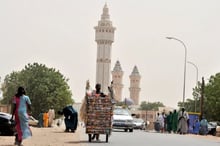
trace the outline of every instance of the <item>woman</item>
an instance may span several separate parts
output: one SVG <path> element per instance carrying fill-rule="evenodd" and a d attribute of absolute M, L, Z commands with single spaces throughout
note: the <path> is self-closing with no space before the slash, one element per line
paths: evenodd
<path fill-rule="evenodd" d="M 19 87 L 17 91 L 17 92 L 13 98 L 12 111 L 12 115 L 11 119 L 13 119 L 14 114 L 15 115 L 16 129 L 17 133 L 17 137 L 15 143 L 15 145 L 21 146 L 22 140 L 28 138 L 32 136 L 32 135 L 28 122 L 28 118 L 29 116 L 27 112 L 31 113 L 31 102 L 28 96 L 25 95 L 25 91 L 23 87 Z"/>

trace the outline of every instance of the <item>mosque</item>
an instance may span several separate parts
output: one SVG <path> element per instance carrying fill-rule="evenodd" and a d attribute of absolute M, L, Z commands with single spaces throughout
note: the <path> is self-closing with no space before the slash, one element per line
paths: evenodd
<path fill-rule="evenodd" d="M 95 40 L 97 44 L 97 49 L 96 70 L 96 83 L 100 83 L 102 86 L 102 92 L 104 93 L 108 93 L 108 87 L 110 84 L 110 82 L 113 81 L 113 84 L 112 84 L 114 92 L 115 98 L 118 101 L 122 101 L 122 97 L 123 81 L 122 83 L 123 75 L 123 71 L 121 65 L 119 61 L 116 61 L 115 65 L 112 71 L 111 70 L 111 56 L 112 44 L 114 41 L 114 33 L 116 29 L 112 24 L 112 22 L 110 19 L 109 10 L 107 6 L 107 4 L 105 4 L 103 10 L 103 12 L 101 16 L 101 20 L 98 21 L 98 26 L 94 26 L 95 32 Z M 130 93 L 130 99 L 132 99 L 134 103 L 134 105 L 138 105 L 139 104 L 140 82 L 141 77 L 138 70 L 137 66 L 134 66 L 133 70 L 129 76 L 130 80 L 130 85 L 129 89 Z M 111 77 L 111 81 L 110 80 Z"/>

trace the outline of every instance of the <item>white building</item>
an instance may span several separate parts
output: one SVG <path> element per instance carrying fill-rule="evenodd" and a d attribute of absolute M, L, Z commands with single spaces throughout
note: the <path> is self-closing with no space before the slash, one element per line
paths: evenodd
<path fill-rule="evenodd" d="M 98 26 L 95 27 L 95 40 L 97 43 L 97 51 L 96 70 L 96 83 L 100 83 L 102 87 L 101 89 L 103 93 L 108 93 L 108 87 L 110 84 L 110 79 L 111 61 L 111 52 L 112 44 L 114 41 L 114 32 L 116 28 L 114 27 L 113 26 L 111 21 L 110 20 L 109 11 L 106 3 L 103 9 L 103 12 L 101 16 L 101 20 L 99 21 L 98 22 Z"/>
<path fill-rule="evenodd" d="M 122 101 L 122 93 L 123 83 L 122 85 L 123 72 L 119 61 L 117 61 L 114 68 L 112 72 L 113 87 L 114 93 L 114 98 L 118 101 Z"/>
<path fill-rule="evenodd" d="M 97 43 L 97 50 L 96 71 L 96 83 L 100 83 L 102 87 L 101 89 L 103 93 L 107 94 L 108 92 L 108 86 L 110 86 L 110 80 L 111 60 L 111 54 L 112 44 L 114 41 L 114 33 L 116 29 L 117 28 L 113 27 L 111 20 L 110 22 L 109 10 L 107 6 L 107 4 L 105 4 L 102 15 L 101 16 L 101 20 L 98 21 L 98 26 L 95 27 L 95 40 Z M 123 72 L 119 61 L 117 61 L 114 68 L 112 72 L 112 77 L 114 94 L 117 101 L 122 101 L 122 91 L 123 85 L 122 80 L 123 76 Z M 136 66 L 135 66 L 130 76 L 130 89 L 129 87 L 130 93 L 130 98 L 134 101 L 135 105 L 139 105 L 140 79 L 141 78 Z"/>
<path fill-rule="evenodd" d="M 135 66 L 130 76 L 129 75 L 130 79 L 130 87 L 129 89 L 130 93 L 130 97 L 134 102 L 135 105 L 138 105 L 139 103 L 139 94 L 141 89 L 140 88 L 140 81 L 141 77 L 137 68 L 137 66 Z"/>

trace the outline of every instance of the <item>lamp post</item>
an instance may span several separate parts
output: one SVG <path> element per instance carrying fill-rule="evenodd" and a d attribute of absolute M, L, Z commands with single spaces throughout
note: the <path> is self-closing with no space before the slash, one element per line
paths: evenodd
<path fill-rule="evenodd" d="M 188 61 L 186 62 L 192 65 L 196 68 L 196 87 L 198 87 L 198 67 L 192 62 Z M 196 102 L 197 99 L 195 97 L 195 113 L 196 111 L 196 104 L 197 100 Z"/>
<path fill-rule="evenodd" d="M 185 99 L 185 86 L 186 82 L 185 84 L 186 80 L 186 66 L 187 54 L 187 50 L 186 46 L 183 41 L 174 37 L 166 37 L 166 38 L 171 40 L 175 40 L 179 42 L 183 45 L 185 50 L 184 65 L 184 76 L 183 91 L 183 105 L 184 107 Z"/>

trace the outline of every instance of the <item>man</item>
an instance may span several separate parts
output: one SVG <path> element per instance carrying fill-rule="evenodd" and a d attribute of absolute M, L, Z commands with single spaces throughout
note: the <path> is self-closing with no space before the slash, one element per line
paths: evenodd
<path fill-rule="evenodd" d="M 168 133 L 171 133 L 172 129 L 172 112 L 170 110 L 169 114 L 166 119 L 167 123 L 167 129 Z"/>
<path fill-rule="evenodd" d="M 185 111 L 185 108 L 182 108 L 178 115 L 178 130 L 180 134 L 186 134 L 188 130 L 188 123 L 187 123 L 189 119 L 188 113 Z"/>
<path fill-rule="evenodd" d="M 98 96 L 102 97 L 106 97 L 106 95 L 105 94 L 101 92 L 101 84 L 97 83 L 95 87 L 96 89 L 96 90 L 92 92 L 92 96 L 94 96 L 98 97 Z M 96 138 L 97 141 L 99 141 L 99 134 L 93 134 L 92 139 L 93 140 Z"/>
<path fill-rule="evenodd" d="M 55 112 L 53 108 L 51 108 L 50 110 L 49 108 L 48 115 L 49 117 L 48 126 L 51 127 L 53 126 L 53 121 L 55 117 Z"/>
<path fill-rule="evenodd" d="M 200 122 L 200 131 L 201 135 L 207 135 L 208 131 L 208 122 L 204 116 L 202 116 L 202 118 Z"/>
<path fill-rule="evenodd" d="M 172 129 L 175 134 L 177 132 L 178 120 L 178 114 L 176 110 L 177 109 L 175 109 L 172 115 Z"/>

